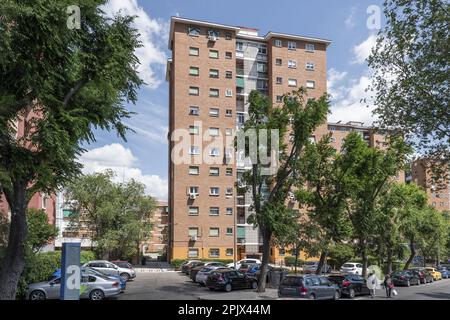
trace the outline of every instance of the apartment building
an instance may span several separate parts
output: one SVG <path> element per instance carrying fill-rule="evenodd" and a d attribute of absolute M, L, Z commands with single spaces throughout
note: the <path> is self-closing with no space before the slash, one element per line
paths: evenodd
<path fill-rule="evenodd" d="M 247 104 L 249 92 L 257 90 L 271 98 L 274 103 L 282 103 L 282 95 L 302 86 L 307 87 L 310 98 L 318 98 L 326 92 L 326 50 L 331 41 L 322 39 L 269 31 L 265 36 L 260 36 L 257 29 L 219 24 L 172 16 L 169 43 L 172 56 L 167 65 L 167 79 L 169 86 L 169 216 L 170 223 L 169 248 L 171 259 L 204 258 L 240 259 L 246 257 L 260 257 L 262 243 L 259 231 L 246 222 L 250 212 L 251 197 L 247 194 L 237 194 L 235 186 L 243 172 L 250 167 L 243 155 L 234 153 L 232 136 L 242 126 L 248 115 Z M 324 124 L 317 132 L 317 140 L 328 130 Z M 221 136 L 223 143 L 216 145 L 210 141 Z M 184 142 L 184 150 L 179 147 Z"/>
<path fill-rule="evenodd" d="M 427 195 L 429 205 L 440 211 L 450 211 L 450 172 L 444 173 L 444 177 L 436 178 L 432 171 L 431 164 L 425 157 L 412 162 L 410 180 L 423 188 Z"/>
<path fill-rule="evenodd" d="M 169 226 L 168 207 L 168 203 L 165 201 L 158 201 L 157 206 L 152 216 L 153 230 L 152 228 L 151 234 L 148 240 L 144 241 L 141 247 L 141 253 L 146 256 L 156 259 L 160 257 L 164 259 L 167 255 L 168 231 Z"/>

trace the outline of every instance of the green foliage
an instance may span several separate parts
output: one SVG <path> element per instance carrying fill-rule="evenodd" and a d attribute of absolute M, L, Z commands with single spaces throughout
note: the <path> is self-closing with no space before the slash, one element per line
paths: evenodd
<path fill-rule="evenodd" d="M 48 218 L 47 214 L 44 210 L 28 209 L 27 214 L 28 232 L 26 241 L 30 249 L 34 252 L 38 251 L 52 240 L 57 236 L 58 232 L 57 228 L 53 225 L 48 223 Z"/>
<path fill-rule="evenodd" d="M 208 261 L 212 261 L 221 262 L 225 264 L 233 263 L 233 259 L 174 259 L 169 263 L 177 270 L 179 270 L 180 267 L 183 262 L 190 260 Z"/>
<path fill-rule="evenodd" d="M 375 112 L 379 117 L 381 126 L 399 129 L 419 150 L 427 153 L 437 159 L 443 159 L 447 173 L 450 159 L 450 122 L 448 86 L 449 52 L 448 32 L 450 17 L 450 3 L 445 0 L 417 0 L 413 1 L 395 0 L 384 0 L 384 13 L 386 17 L 385 27 L 378 34 L 377 44 L 368 60 L 369 65 L 374 71 L 373 83 L 370 89 L 375 92 Z"/>
<path fill-rule="evenodd" d="M 345 262 L 354 260 L 355 255 L 353 246 L 351 244 L 337 243 L 336 243 L 328 247 L 328 261 L 329 265 L 331 265 L 333 269 L 337 269 L 341 267 Z"/>
<path fill-rule="evenodd" d="M 97 258 L 95 252 L 91 251 L 86 251 L 84 250 L 80 252 L 80 263 L 83 264 L 93 260 L 96 260 Z"/>
<path fill-rule="evenodd" d="M 67 198 L 76 201 L 72 208 L 74 213 L 71 217 L 69 229 L 76 232 L 82 229 L 88 232 L 96 244 L 95 251 L 99 257 L 106 257 L 110 259 L 129 259 L 138 253 L 138 248 L 141 241 L 148 238 L 152 229 L 151 217 L 156 206 L 155 200 L 145 194 L 145 186 L 133 180 L 126 183 L 113 183 L 114 174 L 109 171 L 104 173 L 82 176 L 75 180 L 67 186 Z"/>
<path fill-rule="evenodd" d="M 287 256 L 284 258 L 284 262 L 286 266 L 294 266 L 295 264 L 296 257 L 294 256 Z M 301 266 L 306 261 L 299 259 L 297 259 L 297 266 Z"/>

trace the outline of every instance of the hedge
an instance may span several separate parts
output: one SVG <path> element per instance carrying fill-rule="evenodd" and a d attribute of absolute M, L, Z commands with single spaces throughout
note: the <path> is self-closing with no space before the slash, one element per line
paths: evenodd
<path fill-rule="evenodd" d="M 178 270 L 183 262 L 191 260 L 197 260 L 206 262 L 209 261 L 221 262 L 225 264 L 233 263 L 234 260 L 232 259 L 173 259 L 171 262 L 171 263 L 177 271 Z"/>

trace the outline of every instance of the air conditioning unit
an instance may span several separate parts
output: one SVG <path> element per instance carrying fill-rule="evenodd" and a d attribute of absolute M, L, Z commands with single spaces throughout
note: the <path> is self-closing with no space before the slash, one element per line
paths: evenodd
<path fill-rule="evenodd" d="M 193 241 L 197 241 L 197 236 L 196 235 L 194 236 L 190 236 L 190 240 Z"/>
<path fill-rule="evenodd" d="M 217 41 L 218 40 L 217 36 L 213 35 L 209 35 L 208 38 L 210 41 Z"/>
<path fill-rule="evenodd" d="M 192 193 L 193 194 L 189 194 L 189 199 L 196 199 L 196 194 Z"/>

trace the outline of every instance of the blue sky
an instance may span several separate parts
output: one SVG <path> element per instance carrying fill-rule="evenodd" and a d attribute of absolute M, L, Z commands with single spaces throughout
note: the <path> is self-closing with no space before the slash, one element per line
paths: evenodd
<path fill-rule="evenodd" d="M 187 18 L 203 20 L 225 24 L 258 28 L 260 35 L 274 31 L 331 39 L 332 43 L 328 50 L 328 82 L 329 92 L 333 95 L 332 106 L 332 114 L 328 119 L 334 121 L 362 121 L 369 125 L 372 120 L 371 109 L 360 103 L 360 99 L 368 96 L 364 91 L 369 82 L 370 71 L 364 60 L 374 43 L 376 30 L 369 30 L 366 24 L 369 15 L 366 11 L 369 6 L 377 5 L 382 9 L 382 1 L 348 0 L 333 1 L 329 0 L 301 1 L 270 0 L 246 1 L 179 0 L 175 1 L 111 0 L 105 7 L 105 12 L 110 15 L 120 10 L 129 14 L 137 15 L 136 27 L 141 33 L 144 46 L 137 54 L 141 61 L 140 72 L 147 85 L 141 88 L 137 104 L 128 107 L 138 114 L 125 122 L 136 131 L 128 133 L 127 142 L 118 139 L 114 133 L 96 132 L 97 142 L 88 146 L 89 151 L 80 160 L 85 166 L 85 172 L 89 173 L 110 168 L 116 171 L 118 180 L 126 180 L 134 178 L 146 184 L 148 193 L 158 198 L 167 198 L 167 167 L 168 161 L 167 138 L 168 116 L 168 85 L 165 81 L 165 61 L 170 55 L 167 45 L 170 17 L 176 15 Z"/>

